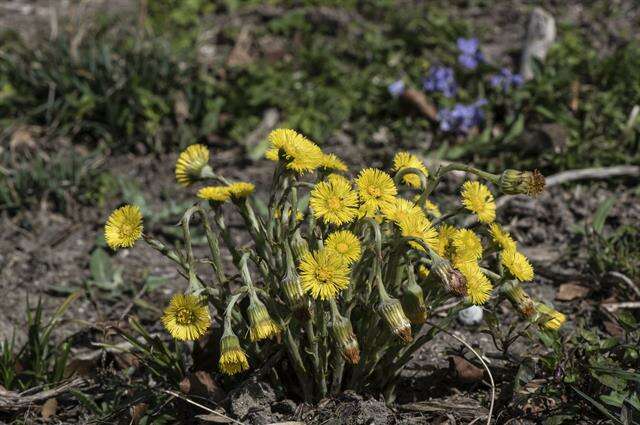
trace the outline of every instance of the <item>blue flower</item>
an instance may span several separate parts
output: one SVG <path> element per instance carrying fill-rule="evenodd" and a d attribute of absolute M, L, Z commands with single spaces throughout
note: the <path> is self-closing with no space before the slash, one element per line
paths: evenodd
<path fill-rule="evenodd" d="M 507 68 L 502 68 L 500 72 L 490 77 L 490 83 L 492 87 L 502 90 L 505 93 L 509 92 L 511 88 L 515 88 L 521 86 L 524 82 L 523 77 L 519 74 L 513 74 L 511 70 Z"/>
<path fill-rule="evenodd" d="M 464 134 L 468 133 L 473 128 L 478 126 L 484 122 L 484 113 L 480 107 L 487 103 L 485 99 L 480 99 L 472 104 L 466 105 L 458 103 L 452 108 L 441 109 L 438 113 L 438 120 L 440 123 L 440 129 L 445 132 Z"/>
<path fill-rule="evenodd" d="M 476 68 L 479 64 L 484 62 L 484 57 L 482 53 L 479 48 L 479 42 L 477 38 L 472 38 L 468 39 L 462 38 L 458 38 L 457 43 L 458 48 L 461 53 L 458 57 L 458 61 L 464 68 L 472 70 Z"/>
<path fill-rule="evenodd" d="M 398 80 L 388 85 L 388 91 L 391 96 L 395 98 L 401 96 L 404 92 L 405 88 L 405 84 L 403 80 Z"/>
<path fill-rule="evenodd" d="M 457 88 L 454 74 L 452 68 L 439 66 L 431 67 L 429 74 L 423 81 L 423 89 L 429 92 L 441 92 L 444 96 L 449 98 L 455 96 Z"/>

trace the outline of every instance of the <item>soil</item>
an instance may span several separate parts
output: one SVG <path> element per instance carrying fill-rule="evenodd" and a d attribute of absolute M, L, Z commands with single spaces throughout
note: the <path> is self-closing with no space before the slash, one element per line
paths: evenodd
<path fill-rule="evenodd" d="M 41 299 L 46 317 L 60 305 L 68 291 L 90 289 L 89 255 L 97 246 L 97 239 L 107 214 L 116 204 L 72 208 L 66 216 L 54 213 L 44 201 L 38 210 L 0 217 L 0 290 L 4 298 L 0 312 L 0 340 L 14 336 L 19 343 L 26 339 L 25 303 Z M 290 399 L 279 400 L 267 384 L 250 380 L 231 393 L 227 413 L 246 423 L 261 424 L 292 420 L 321 424 L 399 424 L 465 422 L 474 419 L 474 411 L 454 408 L 442 411 L 422 405 L 421 411 L 411 404 L 438 401 L 441 406 L 466 406 L 479 411 L 487 406 L 489 388 L 484 382 L 468 383 L 459 382 L 450 368 L 450 359 L 462 344 L 446 334 L 439 334 L 434 341 L 417 352 L 405 371 L 397 406 L 390 408 L 374 396 L 345 393 L 312 407 L 299 405 Z M 499 218 L 521 243 L 525 252 L 531 257 L 538 276 L 527 290 L 569 315 L 569 321 L 578 309 L 593 308 L 581 301 L 555 302 L 556 287 L 569 281 L 595 282 L 587 273 L 585 257 L 585 240 L 576 235 L 574 227 L 590 219 L 602 201 L 615 194 L 619 200 L 609 216 L 608 225 L 636 225 L 640 220 L 640 194 L 621 179 L 618 187 L 587 182 L 569 187 L 553 187 L 537 199 L 514 198 L 499 212 Z M 164 200 L 185 202 L 191 194 L 176 187 L 173 175 L 176 154 L 161 156 L 122 156 L 107 158 L 107 165 L 116 175 L 121 174 L 141 187 L 152 211 L 160 211 Z M 173 264 L 142 243 L 134 249 L 121 251 L 113 255 L 114 265 L 124 267 L 124 280 L 134 293 L 141 288 L 147 275 L 160 276 L 169 282 L 158 291 L 143 295 L 142 299 L 154 305 L 163 305 L 174 291 L 179 291 L 183 283 Z M 492 28 L 485 48 L 488 55 L 498 60 L 513 51 L 521 39 L 529 5 L 522 2 L 497 2 L 493 9 L 461 9 L 460 14 L 474 20 L 480 28 Z M 637 21 L 638 9 L 634 9 L 618 23 L 595 18 L 578 3 L 548 2 L 552 10 L 563 10 L 563 20 L 581 23 L 594 31 L 596 41 L 610 48 L 627 36 L 629 25 Z M 129 299 L 119 299 L 106 303 L 98 296 L 75 300 L 65 315 L 66 322 L 58 338 L 86 329 L 86 324 L 120 320 Z M 272 167 L 267 161 L 249 162 L 240 148 L 212 146 L 213 167 L 225 176 L 256 182 L 259 196 L 268 190 L 260 184 L 270 180 Z M 10 1 L 0 5 L 0 26 L 10 25 L 20 30 L 34 26 L 26 23 L 49 18 L 51 3 L 46 1 Z M 355 145 L 344 135 L 336 135 L 323 146 L 340 155 L 356 170 L 363 165 L 382 166 L 387 152 L 393 148 L 382 143 L 379 151 Z M 489 336 L 458 324 L 452 331 L 485 354 L 496 351 Z M 170 223 L 165 220 L 144 231 L 158 232 L 167 238 Z M 543 349 L 521 342 L 516 352 L 538 353 Z M 443 193 L 453 194 L 457 183 L 454 178 L 443 185 Z M 131 10 L 131 1 L 118 1 L 117 10 Z M 114 2 L 97 2 L 110 10 Z M 622 11 L 633 2 L 620 2 Z"/>

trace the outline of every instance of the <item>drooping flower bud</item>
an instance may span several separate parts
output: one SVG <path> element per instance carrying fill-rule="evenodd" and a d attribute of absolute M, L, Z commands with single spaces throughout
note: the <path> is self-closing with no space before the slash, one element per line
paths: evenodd
<path fill-rule="evenodd" d="M 250 327 L 250 337 L 252 341 L 257 341 L 279 335 L 281 331 L 280 327 L 272 320 L 265 305 L 255 295 L 250 297 L 250 304 L 247 312 L 249 317 Z"/>
<path fill-rule="evenodd" d="M 224 332 L 220 342 L 220 352 L 219 367 L 222 372 L 228 375 L 235 374 L 247 370 L 249 367 L 248 361 L 245 353 L 241 346 L 238 338 L 230 327 L 231 326 L 225 326 Z"/>
<path fill-rule="evenodd" d="M 399 337 L 405 342 L 407 343 L 412 341 L 411 326 L 410 322 L 404 312 L 401 304 L 399 300 L 391 297 L 387 297 L 382 299 L 377 307 L 378 312 L 384 319 L 393 333 Z"/>
<path fill-rule="evenodd" d="M 334 315 L 330 324 L 330 331 L 341 353 L 348 362 L 352 364 L 357 364 L 360 360 L 360 354 L 358 342 L 353 331 L 350 321 L 336 312 Z"/>
<path fill-rule="evenodd" d="M 312 316 L 313 310 L 312 304 L 309 301 L 301 285 L 300 278 L 294 263 L 292 251 L 286 243 L 285 246 L 286 273 L 281 283 L 284 294 L 289 307 L 300 320 L 307 320 Z"/>
<path fill-rule="evenodd" d="M 521 171 L 510 169 L 506 169 L 501 175 L 498 181 L 498 185 L 501 191 L 506 194 L 525 194 L 529 196 L 537 196 L 544 190 L 545 184 L 545 178 L 538 170 L 530 171 Z"/>
<path fill-rule="evenodd" d="M 545 304 L 540 302 L 535 302 L 535 309 L 539 316 L 536 321 L 542 328 L 555 331 L 559 329 L 563 325 L 566 320 L 566 316 L 562 313 L 550 307 Z"/>
<path fill-rule="evenodd" d="M 296 259 L 300 259 L 308 250 L 308 244 L 306 240 L 302 236 L 299 229 L 297 229 L 292 236 L 291 244 L 291 248 Z"/>
<path fill-rule="evenodd" d="M 427 308 L 425 302 L 424 294 L 421 287 L 417 283 L 411 266 L 407 268 L 408 274 L 408 281 L 407 285 L 404 289 L 401 301 L 403 309 L 412 324 L 422 324 L 426 322 L 427 318 Z"/>
<path fill-rule="evenodd" d="M 450 262 L 446 259 L 432 254 L 432 269 L 439 278 L 446 291 L 460 296 L 467 296 L 467 289 L 466 280 L 463 274 L 459 271 L 453 268 Z"/>
<path fill-rule="evenodd" d="M 526 318 L 531 318 L 535 313 L 535 303 L 516 281 L 512 281 L 503 285 L 502 290 L 506 297 L 521 315 Z"/>

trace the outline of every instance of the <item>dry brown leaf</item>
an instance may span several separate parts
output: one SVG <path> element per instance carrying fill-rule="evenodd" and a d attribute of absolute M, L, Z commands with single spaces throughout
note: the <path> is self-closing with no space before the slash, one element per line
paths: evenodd
<path fill-rule="evenodd" d="M 582 299 L 586 297 L 589 293 L 590 289 L 584 286 L 578 284 L 574 282 L 570 282 L 561 284 L 556 295 L 556 300 L 563 301 L 571 301 L 577 299 Z"/>
<path fill-rule="evenodd" d="M 58 407 L 58 403 L 56 399 L 57 398 L 49 398 L 43 405 L 41 409 L 41 414 L 42 418 L 46 420 L 55 415 L 56 412 Z"/>
<path fill-rule="evenodd" d="M 605 329 L 611 336 L 618 337 L 623 335 L 623 328 L 618 324 L 614 322 L 610 321 L 604 321 L 603 325 Z"/>
<path fill-rule="evenodd" d="M 470 383 L 477 382 L 482 380 L 484 376 L 484 370 L 474 365 L 464 358 L 460 356 L 453 356 L 449 358 L 450 362 L 450 368 L 457 378 L 462 382 L 466 383 Z"/>
<path fill-rule="evenodd" d="M 403 93 L 401 97 L 410 103 L 418 109 L 422 115 L 433 121 L 437 120 L 437 110 L 435 106 L 431 104 L 424 93 L 420 91 L 412 89 L 406 89 Z"/>
<path fill-rule="evenodd" d="M 131 420 L 132 424 L 136 425 L 139 423 L 147 409 L 148 409 L 148 405 L 145 403 L 138 403 L 131 408 Z"/>
<path fill-rule="evenodd" d="M 184 378 L 180 383 L 180 389 L 183 393 L 196 395 L 205 397 L 215 401 L 223 400 L 226 395 L 224 391 L 213 379 L 209 373 L 205 371 L 198 371 Z"/>

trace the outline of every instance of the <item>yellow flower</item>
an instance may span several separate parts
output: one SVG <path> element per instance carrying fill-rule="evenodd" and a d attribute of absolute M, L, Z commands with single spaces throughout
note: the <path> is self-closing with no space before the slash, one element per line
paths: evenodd
<path fill-rule="evenodd" d="M 356 192 L 352 189 L 351 185 L 347 179 L 337 175 L 331 175 L 327 180 L 316 184 L 310 195 L 310 205 L 314 215 L 317 218 L 321 218 L 327 223 L 338 225 L 350 222 L 356 217 L 358 210 L 358 200 Z"/>
<path fill-rule="evenodd" d="M 249 317 L 250 327 L 250 337 L 251 341 L 257 341 L 272 337 L 277 335 L 281 332 L 281 328 L 272 320 L 266 307 L 257 297 L 251 297 L 249 307 L 247 311 Z"/>
<path fill-rule="evenodd" d="M 126 205 L 113 211 L 108 218 L 104 229 L 105 239 L 109 247 L 113 249 L 132 247 L 135 243 L 142 235 L 143 226 L 142 223 L 142 214 L 138 206 Z"/>
<path fill-rule="evenodd" d="M 438 231 L 438 240 L 436 252 L 441 256 L 445 256 L 447 249 L 453 240 L 453 237 L 457 231 L 457 229 L 449 224 L 444 223 L 439 226 Z"/>
<path fill-rule="evenodd" d="M 361 171 L 356 181 L 358 192 L 367 216 L 371 217 L 376 213 L 378 209 L 393 202 L 397 193 L 396 187 L 391 177 L 386 173 L 380 170 L 372 168 L 368 168 Z"/>
<path fill-rule="evenodd" d="M 202 199 L 218 202 L 224 202 L 230 199 L 230 193 L 228 187 L 222 186 L 209 186 L 202 188 L 198 191 L 197 196 Z"/>
<path fill-rule="evenodd" d="M 490 232 L 494 241 L 500 245 L 504 249 L 516 249 L 516 242 L 512 238 L 508 232 L 502 229 L 500 225 L 496 223 L 492 223 L 489 227 Z"/>
<path fill-rule="evenodd" d="M 339 255 L 332 251 L 326 249 L 322 249 L 313 253 L 309 252 L 304 254 L 299 265 L 301 281 L 303 289 L 309 293 L 315 298 L 325 300 L 335 298 L 338 292 L 348 287 L 349 283 L 349 268 Z"/>
<path fill-rule="evenodd" d="M 456 259 L 455 257 L 456 262 L 475 261 L 482 258 L 483 248 L 480 238 L 471 230 L 467 229 L 457 229 L 452 238 L 452 244 L 455 249 Z"/>
<path fill-rule="evenodd" d="M 335 253 L 341 257 L 343 261 L 349 265 L 359 260 L 361 255 L 361 245 L 356 235 L 347 230 L 332 232 L 326 240 L 326 249 Z"/>
<path fill-rule="evenodd" d="M 268 137 L 271 146 L 266 155 L 269 159 L 276 160 L 283 154 L 287 162 L 285 167 L 299 174 L 312 171 L 319 167 L 323 159 L 324 154 L 320 148 L 314 143 L 310 141 L 302 135 L 290 129 L 277 129 L 272 131 Z"/>
<path fill-rule="evenodd" d="M 556 331 L 564 324 L 566 320 L 566 316 L 562 313 L 550 307 L 545 304 L 538 302 L 535 307 L 536 310 L 542 317 L 539 318 L 538 322 L 540 326 L 546 329 Z"/>
<path fill-rule="evenodd" d="M 420 239 L 430 247 L 435 250 L 437 249 L 438 239 L 438 233 L 427 218 L 423 215 L 408 215 L 400 220 L 398 224 L 400 228 L 402 237 L 411 237 Z M 410 245 L 415 249 L 424 251 L 423 245 L 411 240 Z"/>
<path fill-rule="evenodd" d="M 248 361 L 245 353 L 241 348 L 238 337 L 231 331 L 225 331 L 220 343 L 221 349 L 221 353 L 219 361 L 219 365 L 220 369 L 224 374 L 231 375 L 247 370 L 249 367 Z"/>
<path fill-rule="evenodd" d="M 421 264 L 421 265 L 418 266 L 418 274 L 422 279 L 426 279 L 429 275 L 430 274 L 430 270 L 425 266 Z"/>
<path fill-rule="evenodd" d="M 427 199 L 426 201 L 425 199 L 425 203 L 424 207 L 427 212 L 428 213 L 434 217 L 437 218 L 441 217 L 441 213 L 438 205 L 434 203 Z"/>
<path fill-rule="evenodd" d="M 177 294 L 172 297 L 169 306 L 165 309 L 162 321 L 164 326 L 175 339 L 182 340 L 195 340 L 204 334 L 211 324 L 211 320 L 208 307 L 207 307 L 203 298 L 195 295 L 189 295 Z"/>
<path fill-rule="evenodd" d="M 510 249 L 506 249 L 501 252 L 501 262 L 511 273 L 516 278 L 521 281 L 531 281 L 534 277 L 534 271 L 528 259 L 514 248 Z"/>
<path fill-rule="evenodd" d="M 412 202 L 403 198 L 394 198 L 393 202 L 383 205 L 382 210 L 384 216 L 389 220 L 397 223 L 409 216 L 419 216 L 424 217 L 423 211 L 416 205 Z"/>
<path fill-rule="evenodd" d="M 245 198 L 249 196 L 253 193 L 255 189 L 255 185 L 253 183 L 243 182 L 237 182 L 231 184 L 227 186 L 229 193 L 232 198 L 237 199 Z"/>
<path fill-rule="evenodd" d="M 179 156 L 175 169 L 175 175 L 178 182 L 184 186 L 189 186 L 199 179 L 202 170 L 207 164 L 209 160 L 209 150 L 204 145 L 198 144 L 194 144 L 185 149 Z"/>
<path fill-rule="evenodd" d="M 399 152 L 394 156 L 392 171 L 396 172 L 396 173 L 406 168 L 415 168 L 419 170 L 424 174 L 425 178 L 428 177 L 429 173 L 423 162 L 414 155 L 407 152 Z M 402 180 L 404 183 L 414 188 L 420 188 L 421 184 L 420 176 L 412 173 L 403 175 Z"/>
<path fill-rule="evenodd" d="M 476 181 L 468 181 L 463 184 L 461 195 L 463 206 L 477 215 L 479 221 L 486 223 L 492 223 L 495 219 L 495 215 L 496 205 L 493 196 L 487 186 Z"/>
<path fill-rule="evenodd" d="M 331 154 L 323 154 L 320 164 L 320 168 L 331 169 L 344 172 L 348 170 L 347 165 L 338 157 L 334 154 L 330 153 Z"/>
<path fill-rule="evenodd" d="M 490 299 L 491 293 L 493 288 L 491 283 L 481 270 L 479 266 L 476 262 L 467 261 L 456 265 L 456 268 L 462 273 L 466 280 L 467 296 L 470 302 L 477 305 L 483 304 Z"/>

